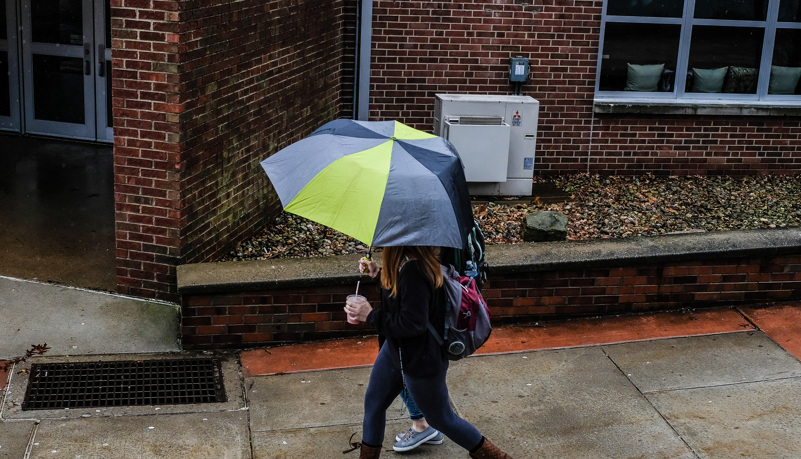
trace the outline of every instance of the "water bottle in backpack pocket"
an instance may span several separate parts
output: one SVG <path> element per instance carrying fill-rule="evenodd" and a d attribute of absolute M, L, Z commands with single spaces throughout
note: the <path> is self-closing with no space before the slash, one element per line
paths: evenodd
<path fill-rule="evenodd" d="M 444 349 L 449 360 L 458 360 L 472 354 L 488 340 L 492 329 L 490 320 L 488 307 L 478 288 L 474 277 L 460 275 L 453 266 L 441 266 L 444 279 L 445 301 L 445 314 L 443 332 L 441 336 L 430 322 L 426 326 L 440 345 Z"/>

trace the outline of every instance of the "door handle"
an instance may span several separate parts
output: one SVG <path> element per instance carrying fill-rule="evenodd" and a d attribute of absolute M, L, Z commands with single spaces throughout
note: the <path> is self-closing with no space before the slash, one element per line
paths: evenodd
<path fill-rule="evenodd" d="M 84 74 L 86 75 L 90 75 L 91 73 L 91 62 L 90 58 L 91 50 L 90 44 L 86 43 L 84 45 Z"/>
<path fill-rule="evenodd" d="M 105 77 L 106 60 L 105 59 L 105 48 L 104 44 L 99 44 L 97 48 L 98 64 L 98 68 L 97 72 L 99 77 Z"/>

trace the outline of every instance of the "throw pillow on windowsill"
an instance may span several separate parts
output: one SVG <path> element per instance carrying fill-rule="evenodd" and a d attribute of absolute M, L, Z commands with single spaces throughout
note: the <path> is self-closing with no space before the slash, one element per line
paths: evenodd
<path fill-rule="evenodd" d="M 629 91 L 654 92 L 657 91 L 660 79 L 664 68 L 664 64 L 644 65 L 633 64 L 627 63 L 627 80 L 624 90 Z"/>
<path fill-rule="evenodd" d="M 801 67 L 787 67 L 771 65 L 771 70 L 768 93 L 771 94 L 790 95 L 795 93 L 796 88 L 801 77 Z"/>
<path fill-rule="evenodd" d="M 723 86 L 725 77 L 729 67 L 720 67 L 722 68 L 710 69 L 693 68 L 694 76 L 694 80 L 692 88 L 692 92 L 709 93 L 721 93 Z"/>
<path fill-rule="evenodd" d="M 727 93 L 748 94 L 756 94 L 758 76 L 758 68 L 753 68 L 730 66 L 728 70 L 723 88 L 723 92 Z"/>
<path fill-rule="evenodd" d="M 659 92 L 668 92 L 672 91 L 675 83 L 675 71 L 668 69 L 664 69 L 661 75 L 658 87 Z"/>

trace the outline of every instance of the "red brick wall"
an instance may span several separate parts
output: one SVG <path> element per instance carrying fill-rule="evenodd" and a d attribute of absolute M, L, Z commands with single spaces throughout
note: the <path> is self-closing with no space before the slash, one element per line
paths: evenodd
<path fill-rule="evenodd" d="M 455 2 L 376 0 L 374 4 L 373 66 L 371 76 L 370 119 L 397 119 L 420 129 L 431 131 L 433 127 L 434 94 L 442 93 L 513 94 L 513 88 L 508 81 L 508 57 L 519 55 L 530 58 L 531 78 L 523 87 L 523 93 L 541 101 L 535 172 L 544 175 L 587 172 L 607 175 L 651 173 L 662 174 L 752 174 L 760 172 L 797 172 L 801 166 L 801 117 L 695 116 L 625 116 L 592 113 L 602 0 L 547 0 L 523 3 L 519 0 L 470 0 Z"/>
<path fill-rule="evenodd" d="M 566 317 L 764 303 L 801 299 L 801 254 L 782 256 L 752 256 L 705 260 L 641 263 L 636 267 L 611 267 L 587 269 L 562 269 L 504 274 L 492 274 L 483 291 L 495 323 L 520 323 Z M 339 285 L 272 290 L 185 294 L 182 305 L 182 327 L 183 345 L 187 348 L 213 348 L 242 347 L 323 339 L 375 333 L 368 325 L 347 325 L 343 307 L 346 296 L 353 292 L 351 283 L 346 286 Z M 372 301 L 378 301 L 378 289 L 363 286 L 362 292 Z"/>
<path fill-rule="evenodd" d="M 647 172 L 664 175 L 750 175 L 760 173 L 798 173 L 801 168 L 801 118 L 729 116 L 645 116 L 596 115 L 591 151 L 584 159 L 576 158 L 578 171 L 587 171 L 587 161 L 591 172 L 632 175 Z M 550 168 L 559 167 L 556 161 Z"/>
<path fill-rule="evenodd" d="M 259 226 L 279 206 L 257 162 L 333 118 L 350 115 L 351 106 L 343 102 L 342 89 L 352 92 L 343 81 L 343 37 L 354 32 L 344 30 L 345 14 L 344 1 L 282 0 L 245 0 L 229 3 L 210 0 L 111 0 L 116 221 L 118 291 L 125 294 L 176 301 L 175 265 L 208 260 L 220 255 Z"/>

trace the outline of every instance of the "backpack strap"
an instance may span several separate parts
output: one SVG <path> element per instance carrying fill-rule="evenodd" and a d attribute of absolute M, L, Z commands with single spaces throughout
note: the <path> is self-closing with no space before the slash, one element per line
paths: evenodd
<path fill-rule="evenodd" d="M 446 267 L 444 264 L 439 264 L 444 278 L 442 287 L 441 298 L 442 303 L 441 306 L 444 310 L 443 312 L 444 326 L 444 336 L 440 335 L 430 320 L 431 316 L 429 314 L 429 319 L 426 324 L 427 328 L 440 346 L 442 346 L 447 338 L 448 337 L 449 323 L 447 319 L 449 301 L 445 283 L 447 283 L 450 272 L 456 269 L 451 266 Z"/>
<path fill-rule="evenodd" d="M 484 253 L 482 245 L 484 241 L 483 235 L 479 238 L 480 227 L 474 226 L 469 237 L 471 240 L 470 249 L 471 253 L 471 257 L 474 261 L 476 263 L 484 258 Z M 475 254 L 477 248 L 478 255 Z"/>
<path fill-rule="evenodd" d="M 475 225 L 468 234 L 467 241 L 467 245 L 469 252 L 469 259 L 475 264 L 478 259 L 475 255 L 475 250 L 474 246 L 475 238 Z M 477 265 L 475 268 L 477 269 Z"/>
<path fill-rule="evenodd" d="M 412 258 L 407 255 L 404 255 L 404 257 L 401 261 L 399 265 L 398 272 L 401 273 L 403 269 L 409 261 L 416 260 L 416 258 Z"/>
<path fill-rule="evenodd" d="M 429 320 L 426 325 L 429 331 L 433 336 L 439 345 L 441 346 L 445 343 L 444 342 L 443 338 L 438 334 L 434 327 Z"/>

